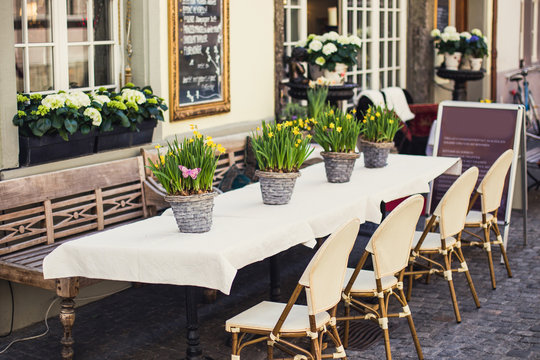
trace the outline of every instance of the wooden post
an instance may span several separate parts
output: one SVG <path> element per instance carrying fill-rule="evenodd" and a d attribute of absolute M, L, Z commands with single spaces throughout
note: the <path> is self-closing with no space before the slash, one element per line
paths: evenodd
<path fill-rule="evenodd" d="M 69 360 L 73 359 L 74 352 L 73 348 L 74 340 L 72 336 L 72 330 L 75 320 L 75 303 L 72 299 L 77 296 L 79 291 L 79 282 L 78 278 L 66 278 L 57 280 L 57 295 L 62 298 L 60 314 L 59 315 L 60 321 L 64 329 L 63 337 L 62 337 L 61 342 L 63 346 L 61 354 L 63 360 Z"/>

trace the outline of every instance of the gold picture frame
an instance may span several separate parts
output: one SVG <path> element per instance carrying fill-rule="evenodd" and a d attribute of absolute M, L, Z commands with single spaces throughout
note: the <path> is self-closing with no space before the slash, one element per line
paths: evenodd
<path fill-rule="evenodd" d="M 196 117 L 227 112 L 231 110 L 230 97 L 229 58 L 229 0 L 215 0 L 215 3 L 219 4 L 221 28 L 221 33 L 216 35 L 217 39 L 221 38 L 221 49 L 220 53 L 217 45 L 207 44 L 206 49 L 203 45 L 183 46 L 186 42 L 184 20 L 194 22 L 195 26 L 206 26 L 207 21 L 215 20 L 213 16 L 208 16 L 209 20 L 198 11 L 191 19 L 182 13 L 191 8 L 193 2 L 189 2 L 184 6 L 184 0 L 168 0 L 169 42 L 169 87 L 171 116 L 169 121 L 178 121 Z M 196 65 L 196 70 L 213 68 L 216 75 L 203 75 L 203 79 L 215 79 L 217 90 L 207 96 L 200 95 L 198 88 L 192 95 L 193 85 L 186 85 L 182 89 L 181 85 L 186 83 L 190 84 L 199 81 L 202 77 L 192 72 L 186 73 L 186 61 L 189 56 L 192 56 L 189 66 Z M 204 61 L 194 63 L 195 56 L 200 60 L 205 53 L 208 60 L 206 65 Z M 208 83 L 201 82 L 206 86 L 201 89 L 206 91 L 212 87 L 212 82 Z M 196 55 L 185 55 L 184 50 L 188 48 Z M 202 6 L 207 9 L 212 5 Z M 211 60 L 213 51 L 215 58 Z M 192 39 L 187 42 L 193 44 Z M 190 40 L 193 35 L 188 35 Z"/>

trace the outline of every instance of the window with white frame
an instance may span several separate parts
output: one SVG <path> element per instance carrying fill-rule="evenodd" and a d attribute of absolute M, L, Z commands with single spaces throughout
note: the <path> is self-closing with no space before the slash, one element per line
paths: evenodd
<path fill-rule="evenodd" d="M 120 72 L 118 34 L 118 0 L 13 0 L 17 91 L 22 92 L 39 92 L 44 93 L 70 89 L 91 90 L 101 87 L 117 88 Z"/>
<path fill-rule="evenodd" d="M 307 38 L 307 0 L 284 0 L 285 24 L 285 38 L 284 40 L 285 54 L 290 56 L 292 51 L 298 41 Z"/>
<path fill-rule="evenodd" d="M 406 51 L 406 21 L 405 17 L 406 9 L 406 1 L 402 0 L 342 0 L 342 32 L 348 34 L 355 34 L 361 38 L 363 44 L 358 56 L 358 64 L 348 73 L 347 81 L 359 84 L 361 89 L 379 89 L 391 86 L 403 87 L 405 83 L 406 67 L 405 55 Z"/>

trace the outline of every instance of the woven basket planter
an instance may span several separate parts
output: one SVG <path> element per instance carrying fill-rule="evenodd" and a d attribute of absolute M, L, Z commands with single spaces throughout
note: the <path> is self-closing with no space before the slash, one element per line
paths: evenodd
<path fill-rule="evenodd" d="M 388 155 L 390 151 L 394 146 L 394 142 L 377 143 L 369 142 L 362 139 L 359 140 L 364 156 L 364 163 L 366 168 L 379 168 L 383 167 L 387 165 L 387 161 Z"/>
<path fill-rule="evenodd" d="M 357 153 L 324 152 L 323 152 L 321 152 L 321 156 L 323 157 L 325 165 L 326 175 L 328 182 L 333 183 L 342 183 L 349 182 L 356 160 L 360 155 Z"/>
<path fill-rule="evenodd" d="M 262 196 L 264 204 L 273 205 L 281 205 L 286 204 L 290 201 L 296 180 L 300 176 L 300 172 L 286 173 L 269 172 L 257 170 L 254 174 L 259 177 Z"/>
<path fill-rule="evenodd" d="M 200 233 L 207 232 L 211 229 L 212 223 L 212 214 L 214 203 L 214 198 L 217 193 L 213 192 L 198 195 L 184 196 L 165 196 L 165 201 L 169 202 L 173 211 L 176 222 L 180 232 L 187 233 Z"/>

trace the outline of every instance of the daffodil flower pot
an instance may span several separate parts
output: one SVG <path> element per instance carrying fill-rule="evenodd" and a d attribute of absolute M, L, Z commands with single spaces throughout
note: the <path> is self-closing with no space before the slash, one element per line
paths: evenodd
<path fill-rule="evenodd" d="M 263 171 L 257 170 L 255 173 L 259 178 L 263 203 L 269 205 L 282 205 L 286 204 L 290 201 L 294 188 L 296 180 L 300 175 L 300 172 L 283 173 Z"/>
<path fill-rule="evenodd" d="M 452 54 L 446 53 L 444 54 L 445 58 L 445 63 L 446 69 L 451 70 L 458 70 L 460 63 L 462 55 L 462 53 L 460 52 L 455 52 Z"/>
<path fill-rule="evenodd" d="M 335 66 L 335 70 L 333 71 L 327 70 L 329 69 L 324 69 L 323 74 L 324 78 L 325 78 L 332 84 L 340 85 L 344 83 L 345 79 L 345 76 L 348 68 L 346 64 L 341 63 L 337 63 Z"/>
<path fill-rule="evenodd" d="M 64 140 L 60 135 L 45 135 L 41 137 L 30 137 L 19 135 L 19 165 L 24 166 L 33 165 L 87 155 L 94 153 L 96 138 L 96 133 L 92 130 L 89 134 L 84 134 L 77 132 L 69 136 L 69 141 Z"/>
<path fill-rule="evenodd" d="M 215 192 L 214 192 L 186 196 L 173 196 L 171 195 L 165 196 L 165 201 L 170 202 L 179 231 L 185 233 L 202 233 L 210 231 L 212 224 L 212 217 L 214 202 L 214 197 L 218 194 Z"/>
<path fill-rule="evenodd" d="M 143 121 L 142 123 L 137 125 L 138 131 L 133 131 L 128 128 L 117 126 L 111 131 L 99 133 L 96 144 L 96 150 L 97 152 L 133 146 L 139 145 L 152 142 L 153 131 L 157 124 L 157 120 L 153 119 Z"/>
<path fill-rule="evenodd" d="M 359 140 L 361 147 L 362 151 L 364 155 L 364 164 L 366 168 L 379 168 L 383 167 L 387 165 L 387 161 L 388 155 L 390 151 L 394 146 L 394 142 L 382 142 L 380 143 L 367 141 L 363 139 Z"/>
<path fill-rule="evenodd" d="M 361 156 L 357 153 L 351 152 L 347 153 L 341 152 L 321 152 L 321 156 L 323 157 L 325 166 L 327 180 L 331 183 L 342 183 L 349 182 L 353 171 L 356 160 Z"/>

